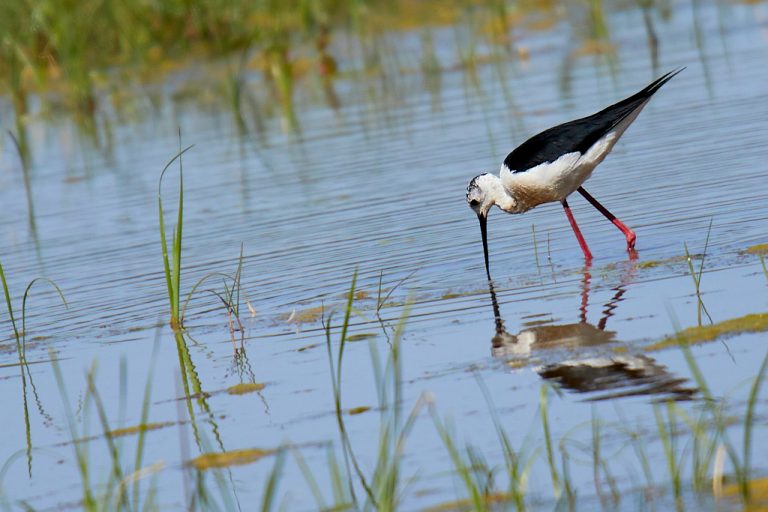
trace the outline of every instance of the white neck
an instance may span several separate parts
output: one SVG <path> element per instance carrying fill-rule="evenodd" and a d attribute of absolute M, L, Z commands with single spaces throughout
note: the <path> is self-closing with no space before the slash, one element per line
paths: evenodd
<path fill-rule="evenodd" d="M 509 213 L 519 213 L 520 211 L 518 204 L 514 197 L 509 194 L 498 176 L 488 174 L 483 181 L 483 188 L 488 198 L 501 209 Z"/>

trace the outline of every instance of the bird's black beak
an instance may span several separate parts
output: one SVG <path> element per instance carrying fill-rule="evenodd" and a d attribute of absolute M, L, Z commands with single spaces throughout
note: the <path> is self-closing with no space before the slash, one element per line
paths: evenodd
<path fill-rule="evenodd" d="M 488 244 L 487 242 L 487 214 L 478 213 L 478 218 L 480 225 L 483 246 L 485 265 L 487 277 L 490 282 L 491 279 L 489 268 Z"/>

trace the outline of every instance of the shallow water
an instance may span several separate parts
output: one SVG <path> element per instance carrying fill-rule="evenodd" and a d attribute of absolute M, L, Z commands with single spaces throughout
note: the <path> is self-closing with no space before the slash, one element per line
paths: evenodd
<path fill-rule="evenodd" d="M 0 396 L 8 414 L 0 461 L 11 461 L 1 483 L 6 498 L 45 508 L 78 503 L 82 496 L 61 394 L 48 359 L 58 357 L 72 408 L 79 412 L 86 392 L 85 373 L 96 360 L 96 382 L 114 428 L 140 424 L 143 384 L 153 367 L 151 422 L 174 422 L 147 434 L 146 465 L 162 459 L 166 468 L 156 475 L 162 507 L 183 507 L 183 463 L 202 452 L 275 447 L 288 442 L 300 446 L 322 489 L 331 488 L 325 453 L 328 441 L 339 447 L 324 334 L 317 308 L 341 311 L 355 268 L 362 296 L 352 319 L 352 334 L 376 334 L 346 346 L 342 394 L 344 408 L 378 405 L 369 345 L 383 353 L 389 345 L 374 312 L 380 275 L 386 291 L 404 279 L 380 314 L 388 336 L 406 309 L 402 406 L 408 411 L 426 391 L 441 415 L 450 417 L 460 441 L 472 442 L 493 465 L 504 462 L 478 379 L 486 385 L 514 446 L 544 447 L 538 401 L 545 381 L 562 392 L 549 391 L 548 410 L 552 437 L 570 449 L 572 484 L 587 507 L 609 488 L 595 483 L 591 459 L 593 417 L 603 422 L 603 452 L 620 489 L 636 489 L 646 483 L 627 431 L 638 433 L 655 468 L 666 464 L 654 417 L 653 402 L 671 396 L 692 412 L 701 408 L 701 397 L 681 349 L 647 350 L 654 343 L 698 321 L 695 288 L 683 255 L 706 252 L 700 295 L 714 323 L 766 311 L 768 294 L 758 257 L 743 250 L 766 240 L 768 182 L 763 146 L 768 115 L 766 5 L 699 6 L 696 18 L 705 37 L 696 47 L 691 5 L 675 4 L 670 20 L 656 25 L 660 42 L 658 69 L 652 69 L 640 16 L 633 10 L 611 13 L 617 56 L 612 65 L 602 56 L 567 57 L 572 43 L 567 25 L 543 32 L 522 31 L 530 60 L 478 66 L 476 86 L 461 69 L 441 73 L 439 91 L 426 91 L 415 74 L 407 74 L 369 103 L 353 80 L 336 83 L 342 106 L 335 112 L 309 98 L 298 98 L 300 135 L 283 135 L 279 119 L 271 120 L 261 138 L 234 130 L 230 114 L 168 99 L 159 110 L 132 122 L 111 125 L 111 147 L 96 148 L 67 120 L 30 122 L 33 231 L 18 160 L 7 140 L 0 161 L 0 255 L 18 308 L 26 283 L 42 274 L 56 281 L 68 298 L 66 310 L 42 282 L 34 286 L 27 321 L 29 374 L 23 380 L 13 340 L 0 343 Z M 499 338 L 475 218 L 463 203 L 466 182 L 481 171 L 495 171 L 510 148 L 547 126 L 593 112 L 634 92 L 661 73 L 679 66 L 688 67 L 656 96 L 587 185 L 590 192 L 637 231 L 639 260 L 628 260 L 622 235 L 578 197 L 570 202 L 596 258 L 588 269 L 559 206 L 549 204 L 517 218 L 494 212 L 489 221 L 491 265 L 505 335 Z M 157 230 L 157 180 L 162 167 L 178 149 L 178 125 L 183 127 L 183 144 L 196 144 L 184 157 L 185 203 L 183 291 L 210 272 L 235 272 L 241 242 L 244 247 L 242 286 L 257 315 L 244 314 L 244 350 L 235 354 L 223 309 L 215 295 L 202 290 L 190 303 L 186 348 L 194 368 L 189 394 L 198 386 L 209 395 L 183 400 L 179 351 L 166 321 L 167 303 Z M 751 380 L 765 355 L 764 333 L 742 334 L 692 349 L 714 397 L 727 397 L 727 413 L 742 419 Z M 410 433 L 404 458 L 405 478 L 415 477 L 403 497 L 404 509 L 420 508 L 465 497 L 447 452 L 426 413 Z M 258 500 L 272 463 L 270 458 L 223 472 L 241 508 Z M 376 460 L 379 414 L 374 410 L 346 418 L 350 439 L 363 466 L 370 469 Z M 288 509 L 311 509 L 317 506 L 296 464 L 289 462 L 280 481 L 280 497 Z M 533 502 L 551 507 L 553 492 L 544 455 L 532 466 L 528 489 Z M 752 458 L 756 474 L 766 473 L 765 398 L 759 398 Z M 94 481 L 110 466 L 103 441 L 88 442 Z M 267 384 L 260 392 L 234 396 L 224 390 L 243 381 Z M 102 431 L 95 413 L 76 422 L 93 436 Z M 120 368 L 123 360 L 129 377 L 124 406 L 120 406 Z M 165 182 L 166 206 L 174 205 L 174 179 Z M 654 484 L 668 489 L 670 475 L 659 469 Z M 742 441 L 738 420 L 728 431 L 734 444 Z M 643 501 L 627 497 L 621 506 L 643 509 Z M 672 500 L 668 493 L 657 497 L 659 507 Z M 450 64 L 456 57 L 446 50 L 439 56 Z M 438 30 L 435 44 L 452 35 Z M 128 454 L 136 438 L 123 438 Z M 224 288 L 213 280 L 203 290 Z"/>

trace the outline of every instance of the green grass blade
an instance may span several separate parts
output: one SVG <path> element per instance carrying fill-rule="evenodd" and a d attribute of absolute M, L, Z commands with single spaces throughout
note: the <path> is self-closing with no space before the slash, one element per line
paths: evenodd
<path fill-rule="evenodd" d="M 7 284 L 5 275 L 2 263 L 0 263 L 0 280 L 2 284 L 6 303 L 7 311 L 9 315 L 14 333 L 14 336 L 18 344 L 20 341 L 20 334 L 17 328 L 11 300 L 10 296 L 10 292 Z"/>
<path fill-rule="evenodd" d="M 32 287 L 38 281 L 50 284 L 58 294 L 64 306 L 68 309 L 68 304 L 63 293 L 57 284 L 48 278 L 34 278 L 28 285 L 25 290 L 22 300 L 22 353 L 25 357 L 26 323 L 26 305 L 28 297 Z"/>
<path fill-rule="evenodd" d="M 270 473 L 263 492 L 261 508 L 261 512 L 267 512 L 271 511 L 274 503 L 277 490 L 277 485 L 282 472 L 285 460 L 285 448 L 280 448 L 277 453 L 275 462 Z"/>
<path fill-rule="evenodd" d="M 180 325 L 181 318 L 178 316 L 179 312 L 180 290 L 181 261 L 183 226 L 183 195 L 184 191 L 183 182 L 183 151 L 179 152 L 179 199 L 178 206 L 176 230 L 173 241 L 173 257 L 174 299 L 175 313 L 177 321 Z M 179 129 L 179 146 L 181 150 L 181 132 Z"/>
<path fill-rule="evenodd" d="M 158 183 L 158 204 L 159 226 L 164 271 L 170 306 L 172 328 L 176 329 L 181 327 L 179 312 L 181 257 L 181 247 L 183 228 L 183 176 L 182 155 L 195 146 L 190 145 L 177 153 L 166 165 L 162 171 Z M 178 158 L 179 162 L 179 204 L 176 227 L 172 241 L 170 257 L 164 220 L 164 212 L 162 198 L 162 183 L 164 175 L 169 168 Z"/>
<path fill-rule="evenodd" d="M 297 446 L 291 446 L 291 450 L 294 456 L 294 458 L 315 500 L 316 504 L 318 510 L 326 510 L 326 506 L 323 497 L 322 492 L 310 468 Z"/>
<path fill-rule="evenodd" d="M 78 469 L 80 474 L 83 494 L 83 508 L 87 510 L 93 510 L 97 507 L 90 484 L 90 479 L 89 468 L 85 449 L 82 444 L 76 441 L 79 436 L 73 412 L 68 395 L 62 372 L 57 359 L 53 351 L 49 349 L 49 356 L 51 360 L 55 378 L 59 391 L 64 409 L 71 438 L 74 442 L 72 444 L 75 454 Z"/>
<path fill-rule="evenodd" d="M 540 391 L 540 411 L 545 440 L 545 444 L 547 456 L 554 493 L 556 498 L 559 498 L 561 494 L 561 487 L 560 480 L 555 463 L 552 442 L 549 425 L 547 408 L 548 388 L 546 385 L 542 385 Z"/>
<path fill-rule="evenodd" d="M 754 423 L 755 409 L 759 392 L 765 377 L 768 366 L 768 353 L 766 353 L 756 377 L 750 390 L 744 424 L 743 455 L 743 468 L 742 473 L 743 477 L 739 483 L 740 484 L 741 492 L 745 502 L 749 502 L 749 476 L 751 473 L 751 468 L 752 436 Z"/>
<path fill-rule="evenodd" d="M 472 477 L 470 466 L 465 463 L 457 447 L 452 431 L 441 420 L 434 406 L 430 405 L 430 411 L 435 427 L 447 450 L 454 465 L 454 467 L 463 483 L 473 506 L 472 510 L 478 512 L 487 510 L 486 502 L 483 498 L 483 494 Z"/>

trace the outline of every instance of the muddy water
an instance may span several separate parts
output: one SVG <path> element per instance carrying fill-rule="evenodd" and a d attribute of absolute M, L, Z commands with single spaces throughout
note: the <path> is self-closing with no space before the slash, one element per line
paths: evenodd
<path fill-rule="evenodd" d="M 102 432 L 96 413 L 82 416 L 86 371 L 95 364 L 97 386 L 114 429 L 140 423 L 143 386 L 153 368 L 150 422 L 172 423 L 147 434 L 145 464 L 163 461 L 165 468 L 155 475 L 162 507 L 183 507 L 184 462 L 204 452 L 299 444 L 322 489 L 330 489 L 325 446 L 339 446 L 320 310 L 341 309 L 355 268 L 360 270 L 352 331 L 361 341 L 347 344 L 342 385 L 344 407 L 377 406 L 369 343 L 383 351 L 400 316 L 409 311 L 403 346 L 403 405 L 407 411 L 427 391 L 440 414 L 451 418 L 460 441 L 474 444 L 492 466 L 504 461 L 477 377 L 489 390 L 514 446 L 528 445 L 540 450 L 529 479 L 529 493 L 536 504 L 553 500 L 539 412 L 541 386 L 548 382 L 550 435 L 569 451 L 572 484 L 586 504 L 609 491 L 595 483 L 591 459 L 593 417 L 603 422 L 603 450 L 618 488 L 634 490 L 645 483 L 640 462 L 628 444 L 628 431 L 639 433 L 653 467 L 667 467 L 654 418 L 653 402 L 671 397 L 694 413 L 702 396 L 680 349 L 649 350 L 656 341 L 699 322 L 698 301 L 683 253 L 706 253 L 700 295 L 714 323 L 767 311 L 768 294 L 758 257 L 743 250 L 766 240 L 768 212 L 764 135 L 768 109 L 764 5 L 680 6 L 655 27 L 660 41 L 658 68 L 653 69 L 639 12 L 613 12 L 615 61 L 602 56 L 567 57 L 575 38 L 564 21 L 561 30 L 520 33 L 530 59 L 477 67 L 475 82 L 461 69 L 443 72 L 438 89 L 424 90 L 420 76 L 408 73 L 370 100 L 359 83 L 342 79 L 336 85 L 342 105 L 335 112 L 311 98 L 298 98 L 300 134 L 284 135 L 276 118 L 258 135 L 234 131 L 231 114 L 169 99 L 132 122 L 111 124 L 107 146 L 96 147 L 67 120 L 31 122 L 33 230 L 17 156 L 4 141 L 0 177 L 0 255 L 18 306 L 26 283 L 42 274 L 55 280 L 67 296 L 67 310 L 44 284 L 35 284 L 27 318 L 29 372 L 22 377 L 13 340 L 0 344 L 0 394 L 6 413 L 0 461 L 10 461 L 1 486 L 6 497 L 42 508 L 78 503 L 82 496 L 61 393 L 49 362 L 51 351 L 59 358 L 68 397 L 84 437 Z M 638 232 L 639 260 L 628 260 L 622 235 L 578 197 L 570 202 L 596 258 L 587 268 L 559 205 L 548 205 L 516 218 L 493 212 L 489 224 L 494 295 L 485 280 L 477 221 L 464 203 L 465 182 L 481 171 L 495 171 L 508 150 L 542 128 L 592 112 L 639 89 L 656 76 L 679 65 L 688 68 L 657 95 L 589 183 L 588 190 Z M 184 290 L 211 272 L 234 272 L 242 242 L 245 337 L 236 355 L 218 298 L 204 290 L 193 298 L 187 320 L 189 338 L 181 352 L 165 322 L 167 305 L 158 240 L 156 193 L 159 172 L 178 147 L 176 127 L 194 148 L 185 155 Z M 727 412 L 743 419 L 749 384 L 765 354 L 765 333 L 741 334 L 692 349 L 713 395 L 727 398 Z M 426 414 L 411 432 L 404 458 L 404 477 L 414 478 L 402 498 L 405 509 L 432 505 L 464 497 L 449 456 Z M 259 498 L 272 463 L 268 458 L 223 472 L 233 502 L 248 510 Z M 373 468 L 377 451 L 378 412 L 348 416 L 350 439 L 363 468 Z M 299 468 L 290 460 L 280 482 L 280 497 L 290 510 L 317 507 Z M 758 476 L 768 472 L 764 400 L 760 399 L 753 457 Z M 103 440 L 88 441 L 93 481 L 102 482 L 110 464 Z M 376 320 L 375 309 L 380 276 L 386 291 L 401 282 Z M 266 384 L 261 391 L 239 395 L 225 392 L 236 383 Z M 654 482 L 666 489 L 671 477 L 659 469 Z M 119 378 L 122 363 L 129 374 L 125 394 Z M 173 204 L 173 179 L 165 186 L 167 204 Z M 729 432 L 738 443 L 742 430 L 737 420 Z M 457 59 L 450 50 L 440 50 L 447 66 Z M 120 439 L 131 455 L 136 436 Z M 641 498 L 628 497 L 623 504 L 633 509 Z M 188 361 L 186 381 L 179 376 L 182 361 Z M 202 288 L 223 291 L 218 280 Z M 246 295 L 257 314 L 246 313 Z M 176 400 L 201 389 L 207 394 Z M 436 33 L 437 44 L 453 33 Z"/>

